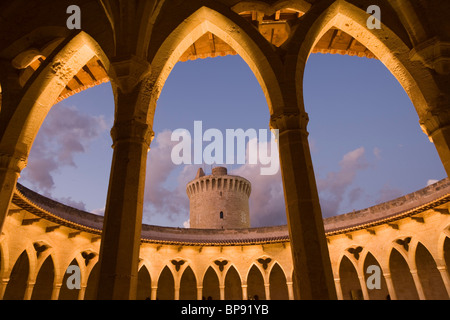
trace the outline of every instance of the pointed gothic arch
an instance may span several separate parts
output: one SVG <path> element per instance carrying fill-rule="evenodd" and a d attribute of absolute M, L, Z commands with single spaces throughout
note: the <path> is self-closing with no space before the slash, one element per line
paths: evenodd
<path fill-rule="evenodd" d="M 31 300 L 50 300 L 52 297 L 53 285 L 55 281 L 55 268 L 52 256 L 50 254 L 41 266 L 37 275 L 36 280 L 31 297 Z"/>
<path fill-rule="evenodd" d="M 397 299 L 402 300 L 418 300 L 419 298 L 415 284 L 412 276 L 410 270 L 410 268 L 404 256 L 396 249 L 392 248 L 389 259 L 389 268 L 393 284 Z"/>
<path fill-rule="evenodd" d="M 241 278 L 236 268 L 232 265 L 227 270 L 224 283 L 225 283 L 225 300 L 242 300 L 242 283 Z"/>
<path fill-rule="evenodd" d="M 272 267 L 270 271 L 269 281 L 270 285 L 270 300 L 288 300 L 289 296 L 286 277 L 284 272 L 281 266 L 276 262 L 275 262 Z"/>
<path fill-rule="evenodd" d="M 28 283 L 28 279 L 30 270 L 30 265 L 29 258 L 27 252 L 25 249 L 16 261 L 9 277 L 8 285 L 7 285 L 3 300 L 23 300 L 24 298 Z"/>
<path fill-rule="evenodd" d="M 265 300 L 266 298 L 264 279 L 263 274 L 262 274 L 260 269 L 254 264 L 253 263 L 249 270 L 247 277 L 247 292 L 250 300 Z"/>
<path fill-rule="evenodd" d="M 174 297 L 175 285 L 175 281 L 172 272 L 168 266 L 165 266 L 160 274 L 158 279 L 157 300 L 174 300 L 175 296 Z"/>
<path fill-rule="evenodd" d="M 245 61 L 253 72 L 264 93 L 271 113 L 278 107 L 282 105 L 282 95 L 278 83 L 275 69 L 280 70 L 281 66 L 279 61 L 273 57 L 273 49 L 259 32 L 253 28 L 236 13 L 223 13 L 204 5 L 185 19 L 169 34 L 151 59 L 151 73 L 147 80 L 146 87 L 151 88 L 153 97 L 150 101 L 150 110 L 147 122 L 152 124 L 157 101 L 165 82 L 174 66 L 185 51 L 198 39 L 207 32 L 213 33 L 232 47 Z"/>
<path fill-rule="evenodd" d="M 180 281 L 180 295 L 179 299 L 182 300 L 196 300 L 197 298 L 197 281 L 194 273 L 191 267 L 187 266 L 184 270 Z"/>
<path fill-rule="evenodd" d="M 339 274 L 340 282 L 343 298 L 345 300 L 363 300 L 363 295 L 356 267 L 351 260 L 345 254 L 341 260 L 339 264 Z"/>

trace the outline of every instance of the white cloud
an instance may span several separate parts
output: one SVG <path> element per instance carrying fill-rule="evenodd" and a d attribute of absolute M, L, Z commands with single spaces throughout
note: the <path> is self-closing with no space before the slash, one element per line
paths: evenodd
<path fill-rule="evenodd" d="M 365 158 L 365 150 L 363 146 L 344 155 L 342 159 L 339 163 L 340 169 L 336 172 L 329 172 L 325 179 L 318 179 L 317 183 L 322 211 L 322 216 L 327 217 L 338 214 L 339 208 L 344 199 L 345 194 L 347 190 L 353 183 L 358 172 L 365 169 L 369 166 Z M 362 190 L 355 188 L 350 193 L 350 201 L 354 202 L 363 194 Z"/>
<path fill-rule="evenodd" d="M 429 186 L 433 184 L 438 182 L 440 180 L 433 179 L 429 179 L 427 182 L 427 186 Z"/>

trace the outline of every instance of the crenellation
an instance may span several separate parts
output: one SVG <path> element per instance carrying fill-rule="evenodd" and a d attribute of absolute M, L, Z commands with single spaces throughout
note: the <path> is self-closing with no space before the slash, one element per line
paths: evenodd
<path fill-rule="evenodd" d="M 250 227 L 249 208 L 250 182 L 242 177 L 227 175 L 227 169 L 222 167 L 217 167 L 212 169 L 212 175 L 198 177 L 189 183 L 188 186 L 200 186 L 204 180 L 206 183 L 206 188 L 197 187 L 194 193 L 187 192 L 190 202 L 190 228 L 215 229 L 244 228 Z M 211 181 L 211 189 L 208 188 L 208 181 Z"/>

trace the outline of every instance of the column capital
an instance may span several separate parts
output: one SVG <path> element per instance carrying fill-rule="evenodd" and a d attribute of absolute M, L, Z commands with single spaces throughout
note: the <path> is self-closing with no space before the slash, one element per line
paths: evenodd
<path fill-rule="evenodd" d="M 148 124 L 133 119 L 125 121 L 116 122 L 111 130 L 111 135 L 113 142 L 113 148 L 117 143 L 125 141 L 139 143 L 143 143 L 149 147 L 154 137 L 154 132 Z"/>
<path fill-rule="evenodd" d="M 135 88 L 137 84 L 141 82 L 143 78 L 147 77 L 151 73 L 151 68 L 150 64 L 147 60 L 135 55 L 125 57 L 117 57 L 113 58 L 111 64 L 113 71 L 113 78 L 117 81 L 115 81 L 118 86 L 123 93 L 129 93 Z"/>
<path fill-rule="evenodd" d="M 438 74 L 450 74 L 450 42 L 446 41 L 443 41 L 437 37 L 434 37 L 430 39 L 417 45 L 412 49 L 410 53 L 410 57 L 412 61 L 421 61 L 425 67 L 435 70 Z"/>
<path fill-rule="evenodd" d="M 446 127 L 450 126 L 450 108 L 446 103 L 445 105 L 441 105 L 430 109 L 424 114 L 420 118 L 420 125 L 424 133 L 428 135 L 432 142 L 432 136 L 435 131 Z"/>
<path fill-rule="evenodd" d="M 27 163 L 27 156 L 23 154 L 21 154 L 17 152 L 12 154 L 10 153 L 0 151 L 0 170 L 3 169 L 7 169 L 12 170 L 17 173 L 19 173 L 26 167 Z"/>
<path fill-rule="evenodd" d="M 307 125 L 309 120 L 308 114 L 306 112 L 295 109 L 290 109 L 286 110 L 283 110 L 279 112 L 273 113 L 270 118 L 270 125 L 271 129 L 279 129 L 280 134 L 286 131 L 295 130 L 300 130 L 303 134 L 308 135 L 307 129 Z"/>

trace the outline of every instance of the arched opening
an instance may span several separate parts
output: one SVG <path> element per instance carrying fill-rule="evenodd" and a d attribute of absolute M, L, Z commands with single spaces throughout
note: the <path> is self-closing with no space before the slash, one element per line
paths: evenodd
<path fill-rule="evenodd" d="M 276 84 L 268 85 L 268 78 L 273 79 L 273 71 L 261 54 L 256 54 L 261 50 L 245 32 L 229 32 L 230 24 L 238 30 L 246 27 L 239 25 L 211 9 L 202 7 L 183 22 L 168 36 L 159 49 L 151 56 L 156 92 L 161 92 L 160 97 L 151 104 L 153 129 L 155 135 L 148 159 L 145 197 L 148 207 L 144 206 L 144 223 L 152 224 L 186 227 L 188 218 L 186 207 L 190 206 L 185 194 L 185 184 L 194 178 L 199 166 L 197 162 L 189 168 L 173 164 L 170 151 L 166 142 L 175 129 L 186 129 L 194 139 L 194 120 L 201 120 L 203 132 L 211 128 L 220 130 L 224 139 L 226 129 L 268 129 L 271 102 L 267 99 L 269 91 L 278 91 Z M 251 212 L 257 211 L 265 213 L 270 210 L 280 221 L 272 222 L 269 214 L 260 215 L 265 219 L 259 225 L 282 224 L 286 222 L 283 205 L 265 198 L 264 203 L 256 200 L 258 186 L 266 186 L 259 194 L 262 200 L 264 195 L 276 193 L 282 199 L 281 175 L 274 177 L 260 177 L 261 183 L 255 183 L 250 200 Z M 222 164 L 226 163 L 229 174 L 246 175 L 253 174 L 248 167 L 240 169 L 235 158 L 233 164 L 227 163 L 225 151 Z M 212 55 L 213 59 L 199 59 L 188 61 L 192 57 L 206 57 L 199 52 L 205 49 L 205 45 L 217 48 Z M 214 53 L 220 51 L 225 44 L 233 49 L 239 56 L 230 55 L 219 57 Z M 217 214 L 216 218 L 228 220 L 229 212 L 215 208 L 210 209 Z M 176 189 L 176 204 L 165 195 L 166 191 Z M 201 158 L 200 163 L 205 170 L 211 170 L 210 163 Z M 235 117 L 244 110 L 255 117 Z M 173 212 L 165 215 L 151 213 L 169 210 Z M 165 165 L 158 166 L 154 165 L 157 160 L 164 161 Z M 199 40 L 204 47 L 192 45 Z M 253 226 L 258 226 L 256 219 L 251 219 Z M 162 159 L 161 151 L 166 151 L 166 156 Z M 248 77 L 252 77 L 252 83 L 248 82 Z M 274 192 L 264 192 L 272 188 Z M 173 114 L 179 115 L 175 120 Z M 167 171 L 162 173 L 161 168 Z M 268 136 L 270 141 L 270 130 Z M 212 163 L 216 165 L 213 158 Z"/>
<path fill-rule="evenodd" d="M 202 164 L 174 164 L 171 153 L 186 139 L 179 142 L 171 142 L 176 130 L 186 129 L 192 139 L 202 139 L 210 128 L 223 136 L 223 159 L 229 175 L 238 175 L 252 180 L 252 192 L 249 200 L 250 222 L 251 226 L 283 225 L 286 221 L 280 172 L 275 175 L 260 175 L 259 166 L 237 163 L 237 153 L 241 148 L 236 139 L 233 163 L 225 164 L 226 158 L 227 130 L 235 131 L 242 127 L 244 131 L 268 128 L 269 115 L 263 93 L 253 74 L 243 59 L 238 56 L 227 56 L 210 59 L 190 61 L 177 63 L 168 78 L 160 97 L 155 115 L 153 128 L 155 135 L 147 160 L 146 183 L 144 201 L 144 214 L 143 221 L 147 224 L 183 227 L 189 218 L 189 206 L 200 206 L 206 212 L 216 212 L 215 220 L 231 221 L 236 218 L 233 213 L 206 201 L 191 204 L 186 194 L 186 184 L 195 178 L 198 167 L 203 168 L 206 175 L 211 174 L 211 166 L 206 161 L 211 160 L 208 155 L 203 157 Z M 252 117 L 235 117 L 245 109 Z M 195 132 L 197 121 L 201 121 L 202 133 Z M 250 139 L 246 138 L 242 150 L 248 148 Z M 201 152 L 213 144 L 205 141 Z M 189 154 L 194 162 L 193 148 Z M 179 117 L 174 119 L 173 115 L 178 113 Z M 191 81 L 194 73 L 196 81 Z M 218 166 L 213 162 L 212 166 Z"/>
<path fill-rule="evenodd" d="M 55 273 L 53 260 L 51 256 L 48 256 L 42 265 L 37 276 L 35 284 L 32 293 L 31 300 L 50 300 L 52 295 L 54 279 L 55 277 Z"/>
<path fill-rule="evenodd" d="M 180 300 L 196 300 L 197 298 L 197 283 L 195 275 L 193 271 L 189 265 L 184 271 L 180 281 Z"/>
<path fill-rule="evenodd" d="M 393 284 L 396 294 L 398 300 L 418 300 L 419 298 L 415 284 L 408 265 L 403 257 L 396 249 L 392 249 L 389 260 L 389 267 Z"/>
<path fill-rule="evenodd" d="M 49 111 L 35 139 L 28 158 L 28 165 L 22 172 L 18 182 L 31 189 L 54 200 L 78 209 L 103 216 L 108 186 L 108 178 L 112 155 L 110 132 L 114 115 L 114 101 L 111 83 L 105 83 L 78 93 L 54 105 Z"/>
<path fill-rule="evenodd" d="M 271 271 L 269 279 L 270 285 L 270 300 L 288 300 L 289 298 L 288 290 L 285 275 L 282 269 L 277 262 L 275 263 Z"/>
<path fill-rule="evenodd" d="M 379 60 L 334 54 L 312 54 L 308 60 L 304 75 L 304 104 L 309 116 L 309 139 L 323 217 L 329 217 L 370 207 L 421 189 L 432 183 L 445 178 L 446 174 L 436 149 L 418 125 L 418 116 L 410 99 L 398 81 Z M 339 143 L 329 143 L 339 136 Z M 432 164 L 422 169 L 424 163 Z"/>
<path fill-rule="evenodd" d="M 247 286 L 248 299 L 251 300 L 264 300 L 266 299 L 265 292 L 264 279 L 262 275 L 260 270 L 254 265 L 253 265 L 250 270 L 248 274 L 247 281 Z"/>
<path fill-rule="evenodd" d="M 34 189 L 39 193 L 52 197 L 66 204 L 89 211 L 105 207 L 103 202 L 101 206 L 92 208 L 84 207 L 84 203 L 80 199 L 85 196 L 89 198 L 89 194 L 81 195 L 79 199 L 75 194 L 81 190 L 89 188 L 85 181 L 82 187 L 78 186 L 73 189 L 60 181 L 67 179 L 67 176 L 59 177 L 58 168 L 66 166 L 75 168 L 74 155 L 84 151 L 86 145 L 77 139 L 82 138 L 90 139 L 90 135 L 99 128 L 90 122 L 86 123 L 75 106 L 57 107 L 53 110 L 54 105 L 72 95 L 93 86 L 98 85 L 108 80 L 109 61 L 97 43 L 86 32 L 79 32 L 61 42 L 59 51 L 50 53 L 45 57 L 35 61 L 42 65 L 38 65 L 28 83 L 24 87 L 22 99 L 11 114 L 11 117 L 4 129 L 0 142 L 1 149 L 10 154 L 20 153 L 20 158 L 29 166 L 23 171 L 22 182 L 32 183 Z M 33 149 L 34 156 L 28 158 L 37 135 L 50 110 L 54 111 L 50 116 L 53 120 L 51 127 L 47 124 L 40 136 L 47 136 L 49 140 L 41 140 Z M 68 179 L 81 184 L 81 177 L 75 174 Z M 6 197 L 11 190 L 2 190 L 2 196 Z M 104 163 L 99 166 L 93 170 L 100 170 L 104 167 Z M 8 182 L 12 187 L 16 183 L 15 179 Z M 54 190 L 54 186 L 65 186 Z M 71 135 L 66 132 L 73 128 Z M 83 178 L 90 177 L 88 172 Z M 60 142 L 58 147 L 54 141 Z M 14 177 L 8 177 L 4 179 L 10 179 Z"/>
<path fill-rule="evenodd" d="M 147 268 L 144 264 L 140 269 L 138 275 L 138 280 L 137 289 L 136 300 L 150 300 L 151 296 L 151 278 Z"/>
<path fill-rule="evenodd" d="M 429 251 L 419 242 L 416 249 L 415 256 L 416 263 L 418 275 L 425 295 L 425 298 L 429 300 L 445 299 L 447 300 L 449 298 L 442 279 L 440 272 L 438 271 L 436 263 Z"/>
<path fill-rule="evenodd" d="M 27 284 L 29 273 L 29 259 L 25 250 L 19 257 L 16 262 L 11 272 L 9 281 L 3 298 L 5 300 L 23 300 L 27 286 Z"/>
<path fill-rule="evenodd" d="M 327 217 L 369 207 L 420 189 L 447 176 L 438 153 L 418 124 L 418 115 L 422 116 L 429 105 L 425 100 L 434 100 L 439 91 L 432 80 L 428 83 L 422 79 L 431 79 L 428 69 L 412 63 L 409 56 L 410 50 L 398 35 L 386 26 L 379 30 L 368 30 L 367 25 L 367 12 L 345 1 L 333 3 L 307 32 L 297 61 L 298 101 L 300 106 L 304 104 L 310 118 L 308 128 L 312 155 L 316 176 L 323 216 Z M 310 54 L 317 47 L 328 48 L 321 51 L 335 54 Z M 422 172 L 423 163 L 434 163 Z M 339 143 L 332 145 L 329 142 L 340 136 Z M 377 59 L 361 58 L 373 56 Z M 305 58 L 308 63 L 304 69 Z"/>
<path fill-rule="evenodd" d="M 175 284 L 174 279 L 172 273 L 169 268 L 165 266 L 159 277 L 158 282 L 157 296 L 157 300 L 174 300 L 174 292 L 175 288 L 174 286 Z"/>
<path fill-rule="evenodd" d="M 71 289 L 67 286 L 67 282 L 69 278 L 73 273 L 73 271 L 68 273 L 66 268 L 61 286 L 60 292 L 59 295 L 59 300 L 78 300 L 80 289 L 75 288 Z M 70 266 L 75 266 L 79 267 L 77 260 L 74 258 L 69 265 Z"/>
<path fill-rule="evenodd" d="M 97 286 L 99 278 L 99 265 L 97 262 L 90 271 L 87 283 L 84 300 L 96 300 Z"/>
<path fill-rule="evenodd" d="M 242 293 L 241 280 L 239 275 L 237 271 L 234 266 L 231 266 L 228 270 L 225 279 L 225 300 L 242 300 Z"/>
<path fill-rule="evenodd" d="M 204 275 L 203 282 L 202 299 L 211 300 L 219 300 L 220 298 L 220 294 L 219 281 L 218 277 L 216 273 L 212 267 L 209 267 Z"/>
<path fill-rule="evenodd" d="M 339 271 L 340 282 L 342 294 L 344 300 L 363 300 L 363 295 L 360 283 L 357 272 L 353 264 L 348 257 L 344 256 L 343 257 L 340 264 Z"/>
<path fill-rule="evenodd" d="M 378 288 L 371 288 L 373 289 L 368 288 L 369 300 L 385 300 L 390 298 L 386 282 L 380 265 L 374 256 L 369 252 L 366 256 L 364 263 L 364 269 L 365 283 L 367 284 L 368 279 L 372 274 L 375 277 L 378 271 L 374 271 L 368 272 L 370 266 L 374 266 L 378 268 L 379 272 L 379 283 L 380 287 Z M 375 279 L 372 284 L 377 284 L 378 279 Z"/>

